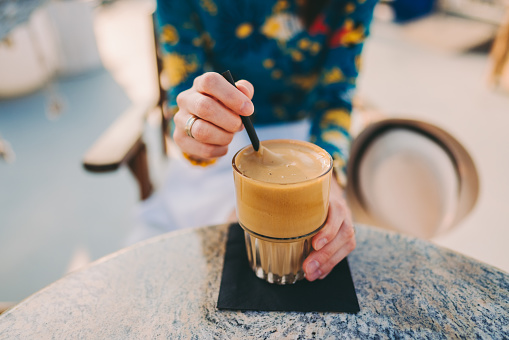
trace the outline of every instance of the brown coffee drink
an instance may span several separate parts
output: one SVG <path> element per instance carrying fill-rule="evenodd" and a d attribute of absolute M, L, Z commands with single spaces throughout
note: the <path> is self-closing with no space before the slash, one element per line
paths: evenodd
<path fill-rule="evenodd" d="M 258 276 L 272 282 L 283 284 L 292 283 L 303 277 L 302 262 L 311 250 L 310 238 L 323 226 L 327 217 L 332 166 L 332 159 L 326 151 L 311 143 L 291 140 L 271 140 L 262 142 L 261 151 L 255 152 L 251 146 L 244 148 L 236 154 L 233 160 L 234 177 L 236 192 L 236 203 L 238 219 L 245 231 L 248 254 L 251 266 Z"/>

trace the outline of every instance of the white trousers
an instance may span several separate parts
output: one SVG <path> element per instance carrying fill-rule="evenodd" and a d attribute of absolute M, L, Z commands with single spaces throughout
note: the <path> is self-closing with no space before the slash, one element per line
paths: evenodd
<path fill-rule="evenodd" d="M 236 152 L 250 143 L 248 136 L 245 130 L 236 134 L 229 148 L 228 154 L 218 159 L 216 163 L 207 167 L 193 166 L 179 154 L 171 156 L 168 171 L 163 184 L 150 198 L 140 203 L 136 210 L 136 226 L 128 238 L 127 243 L 131 244 L 159 234 L 180 229 L 220 224 L 225 223 L 234 210 L 235 204 L 233 176 L 231 162 Z M 309 140 L 310 123 L 308 119 L 303 121 L 267 126 L 255 126 L 260 141 L 280 138 L 302 140 Z"/>

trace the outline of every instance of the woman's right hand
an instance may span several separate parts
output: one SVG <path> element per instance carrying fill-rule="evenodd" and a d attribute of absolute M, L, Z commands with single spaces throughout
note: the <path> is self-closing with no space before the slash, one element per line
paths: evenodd
<path fill-rule="evenodd" d="M 197 160 L 210 160 L 225 155 L 228 150 L 228 146 L 232 140 L 235 133 L 242 130 L 242 122 L 239 115 L 250 116 L 254 111 L 254 107 L 251 101 L 254 91 L 252 84 L 245 80 L 241 80 L 236 83 L 237 89 L 218 73 L 209 72 L 195 78 L 193 86 L 189 89 L 180 93 L 177 97 L 178 111 L 174 117 L 175 129 L 172 137 L 182 151 L 190 157 Z M 185 131 L 186 122 L 194 115 L 199 118 L 193 123 L 191 131 L 192 137 L 188 136 Z"/>

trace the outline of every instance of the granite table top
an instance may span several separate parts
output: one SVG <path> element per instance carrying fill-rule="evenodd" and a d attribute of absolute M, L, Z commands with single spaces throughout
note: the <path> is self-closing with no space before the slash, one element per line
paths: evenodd
<path fill-rule="evenodd" d="M 0 339 L 92 339 L 147 339 L 152 338 L 187 339 L 256 339 L 400 338 L 453 339 L 458 338 L 509 339 L 509 274 L 461 255 L 423 241 L 365 226 L 357 226 L 357 248 L 348 258 L 361 310 L 358 314 L 281 312 L 225 311 L 216 309 L 228 225 L 217 226 L 175 232 L 160 236 L 119 251 L 103 258 L 83 269 L 68 275 L 31 296 L 0 316 Z"/>

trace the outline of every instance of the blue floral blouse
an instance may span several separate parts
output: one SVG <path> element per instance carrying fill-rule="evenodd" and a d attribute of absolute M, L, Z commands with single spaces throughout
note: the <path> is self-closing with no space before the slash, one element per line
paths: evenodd
<path fill-rule="evenodd" d="M 157 9 L 160 37 L 164 52 L 164 67 L 169 80 L 169 107 L 176 109 L 176 94 L 190 88 L 195 77 L 207 71 L 223 72 L 229 68 L 236 80 L 245 79 L 251 82 L 255 89 L 254 102 L 255 114 L 251 118 L 254 124 L 273 124 L 310 118 L 312 122 L 311 141 L 327 150 L 333 157 L 336 165 L 345 166 L 351 141 L 349 131 L 352 94 L 360 66 L 360 56 L 364 39 L 368 36 L 375 0 L 331 0 L 307 30 L 297 15 L 298 0 L 157 0 Z"/>

